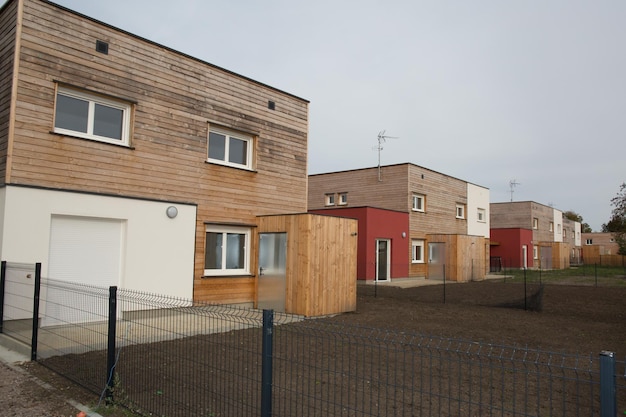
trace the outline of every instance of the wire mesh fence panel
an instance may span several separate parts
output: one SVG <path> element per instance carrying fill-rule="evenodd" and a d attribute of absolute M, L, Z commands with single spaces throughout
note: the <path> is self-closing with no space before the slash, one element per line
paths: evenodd
<path fill-rule="evenodd" d="M 29 344 L 31 340 L 32 333 L 33 313 L 33 302 L 35 274 L 35 264 L 13 263 L 4 263 L 5 272 L 4 279 L 4 294 L 3 298 L 4 304 L 2 310 L 2 333 L 12 337 L 21 342 Z"/>
<path fill-rule="evenodd" d="M 287 314 L 274 314 L 271 398 L 273 416 L 569 416 L 600 416 L 600 378 L 597 358 L 572 355 L 377 328 L 367 328 L 333 320 L 309 319 Z M 263 357 L 263 312 L 259 310 L 205 304 L 136 291 L 118 290 L 113 304 L 108 289 L 43 279 L 40 337 L 40 363 L 102 396 L 108 385 L 112 401 L 129 408 L 140 415 L 209 416 L 258 415 L 262 405 Z M 626 370 L 624 362 L 616 361 L 616 401 L 619 412 L 626 411 Z M 501 291 L 482 301 L 488 305 L 501 305 L 503 300 L 515 300 L 524 286 L 501 283 Z M 110 307 L 117 318 L 112 330 L 115 337 L 114 366 L 109 369 L 110 353 L 107 349 L 111 328 L 106 325 Z M 456 302 L 464 303 L 460 286 L 451 286 L 449 297 Z M 416 297 L 428 296 L 425 290 Z"/>
<path fill-rule="evenodd" d="M 313 416 L 478 416 L 599 415 L 598 371 L 591 359 L 509 347 L 367 329 L 329 325 L 314 320 L 282 327 L 276 334 L 275 345 L 274 416 L 302 415 Z"/>

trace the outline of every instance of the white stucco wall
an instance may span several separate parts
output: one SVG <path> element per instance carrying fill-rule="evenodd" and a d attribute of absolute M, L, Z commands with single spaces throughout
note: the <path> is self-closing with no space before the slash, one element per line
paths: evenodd
<path fill-rule="evenodd" d="M 561 211 L 556 209 L 553 209 L 553 220 L 554 230 L 553 229 L 554 236 L 554 242 L 563 242 L 563 235 L 562 231 L 563 225 L 563 215 Z"/>
<path fill-rule="evenodd" d="M 579 222 L 575 222 L 575 246 L 579 247 L 582 246 L 581 227 L 581 223 Z"/>
<path fill-rule="evenodd" d="M 489 189 L 468 183 L 467 186 L 467 223 L 468 227 L 467 234 L 469 235 L 482 236 L 489 238 L 490 234 L 490 193 Z M 484 209 L 485 215 L 485 221 L 483 222 L 478 221 L 478 209 Z"/>
<path fill-rule="evenodd" d="M 124 224 L 121 273 L 119 287 L 191 299 L 193 295 L 193 283 L 196 215 L 196 205 L 177 204 L 56 191 L 7 186 L 0 190 L 0 259 L 12 262 L 29 263 L 42 262 L 42 276 L 48 277 L 48 268 L 51 219 L 53 215 L 59 215 L 122 220 Z M 178 209 L 178 214 L 173 220 L 167 217 L 166 208 L 172 205 Z"/>

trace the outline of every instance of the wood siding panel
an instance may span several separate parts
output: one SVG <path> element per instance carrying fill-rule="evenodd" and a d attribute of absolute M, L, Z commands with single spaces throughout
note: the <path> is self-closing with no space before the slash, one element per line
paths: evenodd
<path fill-rule="evenodd" d="M 54 6 L 35 0 L 25 0 L 23 30 L 20 53 L 20 75 L 16 105 L 14 158 L 10 183 L 17 184 L 198 204 L 194 290 L 195 298 L 223 302 L 253 302 L 255 277 L 203 279 L 205 223 L 229 223 L 254 224 L 258 215 L 306 211 L 308 116 L 308 102 L 297 97 Z M 131 147 L 123 147 L 51 133 L 53 125 L 56 82 L 134 102 Z M 207 163 L 207 139 L 209 127 L 218 125 L 254 135 L 254 171 L 249 171 Z M 109 55 L 95 52 L 96 39 L 109 42 Z M 268 100 L 276 102 L 275 110 L 268 109 Z"/>
<path fill-rule="evenodd" d="M 312 210 L 326 208 L 324 196 L 328 193 L 335 193 L 348 192 L 348 204 L 344 207 L 359 207 L 366 206 L 406 212 L 410 209 L 407 205 L 408 195 L 408 166 L 404 164 L 382 167 L 382 181 L 378 181 L 378 168 L 373 168 L 314 175 L 309 176 L 308 203 L 308 208 Z M 343 206 L 336 205 L 332 208 Z"/>
<path fill-rule="evenodd" d="M 5 5 L 0 14 L 0 184 L 4 186 L 7 160 L 9 127 L 13 72 L 16 35 L 17 5 L 17 1 L 12 1 Z"/>

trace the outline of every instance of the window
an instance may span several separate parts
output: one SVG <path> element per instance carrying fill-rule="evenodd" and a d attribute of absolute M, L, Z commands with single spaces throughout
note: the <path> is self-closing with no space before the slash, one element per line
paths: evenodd
<path fill-rule="evenodd" d="M 591 239 L 586 239 L 586 245 L 591 245 L 593 244 L 593 240 Z"/>
<path fill-rule="evenodd" d="M 325 194 L 325 205 L 328 206 L 334 206 L 335 204 L 335 194 L 333 193 L 327 193 L 329 194 Z"/>
<path fill-rule="evenodd" d="M 459 219 L 464 219 L 465 217 L 465 206 L 462 204 L 456 204 L 456 218 Z"/>
<path fill-rule="evenodd" d="M 533 218 L 533 229 L 538 229 L 538 218 Z"/>
<path fill-rule="evenodd" d="M 557 224 L 557 232 L 559 235 L 562 231 L 562 227 L 561 224 Z"/>
<path fill-rule="evenodd" d="M 533 246 L 533 259 L 538 259 L 538 248 L 537 246 Z"/>
<path fill-rule="evenodd" d="M 248 169 L 252 169 L 252 145 L 253 141 L 252 137 L 241 134 L 219 129 L 211 129 L 209 132 L 208 147 L 208 161 L 211 162 L 234 167 Z"/>
<path fill-rule="evenodd" d="M 413 194 L 412 203 L 412 209 L 413 211 L 417 211 L 424 212 L 425 210 L 425 196 L 420 194 Z"/>
<path fill-rule="evenodd" d="M 554 231 L 554 226 L 553 222 L 550 222 L 549 225 L 549 230 L 550 232 Z"/>
<path fill-rule="evenodd" d="M 343 192 L 339 194 L 339 205 L 347 205 L 348 201 L 348 197 L 347 192 Z"/>
<path fill-rule="evenodd" d="M 413 240 L 412 243 L 412 263 L 424 263 L 424 240 Z"/>
<path fill-rule="evenodd" d="M 563 229 L 563 238 L 566 238 L 567 236 L 567 229 Z"/>
<path fill-rule="evenodd" d="M 479 222 L 486 222 L 486 213 L 485 209 L 481 208 L 478 208 L 477 213 L 477 217 Z"/>
<path fill-rule="evenodd" d="M 204 274 L 208 276 L 233 275 L 249 274 L 249 252 L 250 236 L 251 232 L 249 228 L 211 226 L 207 226 L 206 231 L 205 258 Z"/>
<path fill-rule="evenodd" d="M 129 142 L 131 104 L 63 87 L 59 87 L 57 91 L 55 112 L 54 131 L 56 133 L 68 135 L 110 143 L 128 146 Z"/>

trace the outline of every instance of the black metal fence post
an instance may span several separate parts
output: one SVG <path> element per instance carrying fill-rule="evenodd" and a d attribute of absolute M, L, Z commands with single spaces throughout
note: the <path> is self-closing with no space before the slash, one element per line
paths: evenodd
<path fill-rule="evenodd" d="M 597 263 L 595 263 L 594 266 L 595 285 L 596 288 L 598 285 L 598 280 L 597 267 Z"/>
<path fill-rule="evenodd" d="M 39 319 L 40 294 L 41 284 L 41 263 L 36 263 L 35 268 L 35 280 L 33 302 L 32 336 L 31 339 L 31 360 L 36 362 L 37 358 Z"/>
<path fill-rule="evenodd" d="M 445 265 L 446 264 L 442 265 L 443 279 L 443 302 L 445 305 L 446 301 L 446 276 L 445 269 Z"/>
<path fill-rule="evenodd" d="M 263 310 L 263 323 L 262 346 L 262 375 L 261 398 L 261 417 L 271 417 L 272 413 L 272 376 L 273 363 L 272 359 L 273 355 L 273 310 Z"/>
<path fill-rule="evenodd" d="M 524 309 L 526 312 L 527 308 L 527 268 L 524 268 Z"/>
<path fill-rule="evenodd" d="M 6 273 L 6 268 L 7 262 L 3 260 L 0 265 L 0 333 L 3 333 L 3 328 L 4 306 L 5 287 Z"/>
<path fill-rule="evenodd" d="M 600 355 L 600 417 L 611 417 L 617 415 L 616 390 L 615 377 L 615 355 L 613 352 L 603 351 Z"/>
<path fill-rule="evenodd" d="M 109 287 L 108 320 L 108 336 L 107 359 L 106 397 L 107 403 L 112 403 L 114 391 L 114 377 L 116 361 L 116 338 L 117 304 L 117 287 L 114 286 Z"/>

